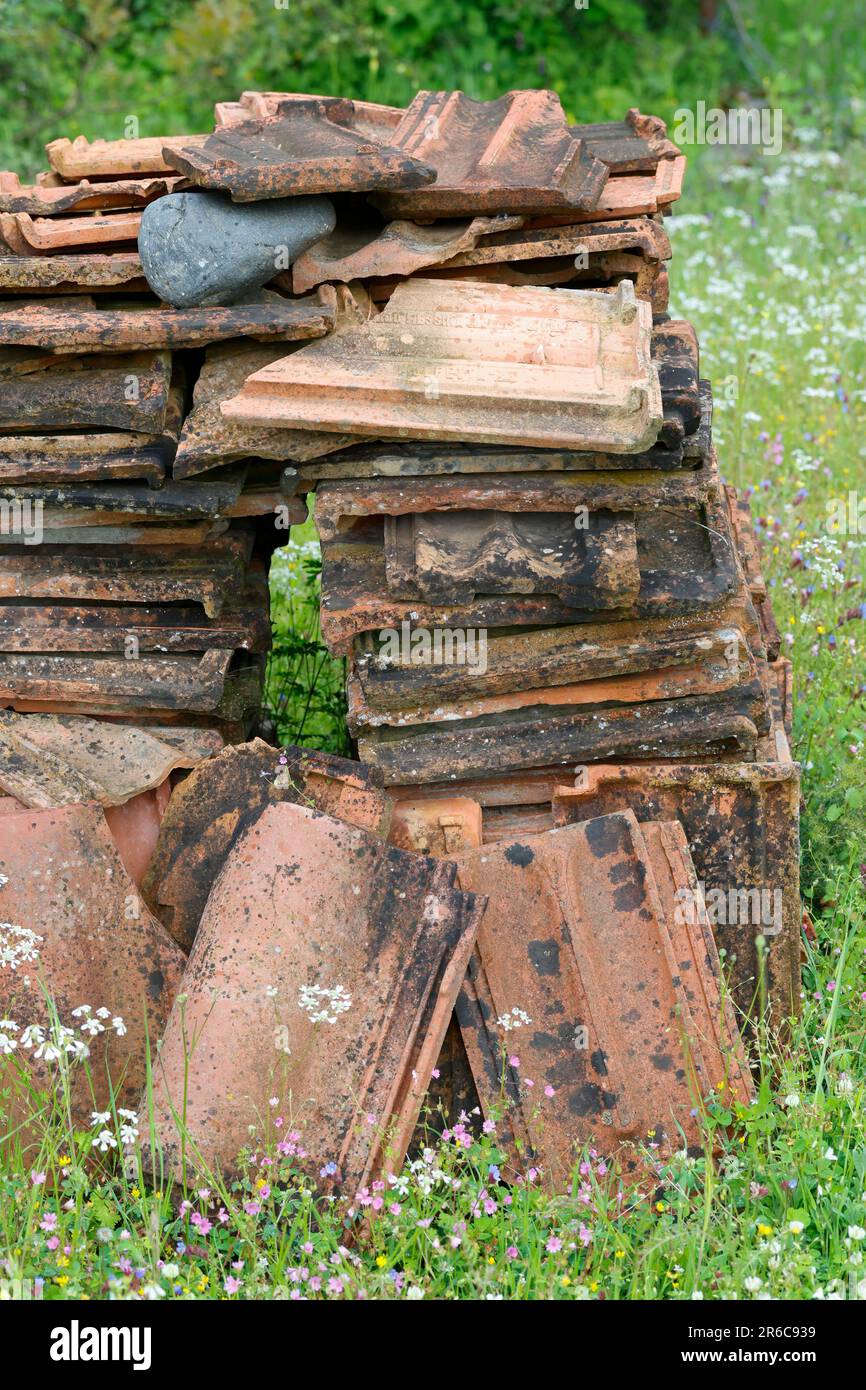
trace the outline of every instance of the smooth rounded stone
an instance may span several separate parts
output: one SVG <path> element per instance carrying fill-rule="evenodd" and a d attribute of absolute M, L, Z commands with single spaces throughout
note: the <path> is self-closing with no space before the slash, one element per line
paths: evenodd
<path fill-rule="evenodd" d="M 299 255 L 336 227 L 336 212 L 330 199 L 320 196 L 305 196 L 238 205 L 219 193 L 194 191 L 174 193 L 156 200 L 143 210 L 139 233 L 139 254 L 149 286 L 165 302 L 177 308 L 226 304 L 263 285 L 291 264 Z"/>

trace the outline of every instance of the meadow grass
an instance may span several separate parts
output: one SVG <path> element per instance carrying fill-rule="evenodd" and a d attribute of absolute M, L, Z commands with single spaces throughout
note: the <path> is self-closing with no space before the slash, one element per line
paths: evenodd
<path fill-rule="evenodd" d="M 304 1173 L 303 1139 L 274 1107 L 233 1181 L 208 1173 L 180 1196 L 145 1178 L 126 1129 L 148 1131 L 147 1105 L 134 1126 L 111 1107 L 84 1131 L 70 1127 L 62 1083 L 47 1098 L 31 1093 L 37 1149 L 24 1156 L 20 1136 L 8 1142 L 0 1160 L 0 1276 L 40 1281 L 43 1297 L 608 1299 L 837 1298 L 866 1296 L 866 1138 L 863 1121 L 863 1058 L 866 1027 L 863 630 L 866 611 L 857 507 L 864 468 L 866 214 L 860 193 L 866 162 L 860 147 L 828 155 L 817 131 L 801 130 L 780 157 L 744 165 L 709 156 L 690 175 L 681 211 L 672 219 L 672 311 L 694 321 L 702 346 L 702 373 L 715 381 L 715 438 L 724 475 L 752 493 L 776 615 L 798 677 L 794 745 L 804 770 L 803 888 L 817 938 L 804 948 L 802 1011 L 785 1052 L 763 1037 L 757 1102 L 744 1110 L 724 1092 L 708 1099 L 703 1123 L 721 1150 L 716 1164 L 682 1155 L 663 1165 L 648 1146 L 646 1180 L 622 1191 L 616 1170 L 588 1151 L 558 1195 L 550 1195 L 529 1166 L 502 1185 L 506 1164 L 495 1121 L 461 1125 L 418 1152 L 400 1178 L 371 1191 L 317 1197 Z M 274 569 L 275 648 L 268 696 L 282 736 L 343 751 L 342 665 L 324 657 L 318 638 L 315 542 L 307 526 Z M 0 1089 L 0 1109 L 32 1084 L 26 1064 L 16 1061 L 18 1078 Z M 348 1241 L 361 1217 L 371 1217 L 361 1238 Z M 309 1156 L 327 1172 L 334 1155 Z"/>

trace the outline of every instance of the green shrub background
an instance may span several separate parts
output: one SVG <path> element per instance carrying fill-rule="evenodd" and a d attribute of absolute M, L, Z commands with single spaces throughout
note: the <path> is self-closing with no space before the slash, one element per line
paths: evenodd
<path fill-rule="evenodd" d="M 303 90 L 404 104 L 419 87 L 461 87 L 475 97 L 490 98 L 512 88 L 548 86 L 557 90 L 575 120 L 618 119 L 633 103 L 670 119 L 677 107 L 765 99 L 796 120 L 801 109 L 821 107 L 836 138 L 862 129 L 866 80 L 863 0 L 815 0 L 806 7 L 796 0 L 587 0 L 583 10 L 569 0 L 400 0 L 154 0 L 0 0 L 0 165 L 32 174 L 44 164 L 40 146 L 60 133 L 117 139 L 128 133 L 127 118 L 136 116 L 142 136 L 211 129 L 213 101 L 234 98 L 245 88 Z"/>

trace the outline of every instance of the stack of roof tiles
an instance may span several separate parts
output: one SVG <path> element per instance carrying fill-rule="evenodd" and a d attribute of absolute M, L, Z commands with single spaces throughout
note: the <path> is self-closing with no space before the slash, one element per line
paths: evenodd
<path fill-rule="evenodd" d="M 228 737 L 244 737 L 259 714 L 265 657 L 270 641 L 266 559 L 280 537 L 272 525 L 275 509 L 285 525 L 306 515 L 302 506 L 284 495 L 280 465 L 208 445 L 206 429 L 189 449 L 179 447 L 204 346 L 248 334 L 286 340 L 325 332 L 334 315 L 316 299 L 300 311 L 288 300 L 183 311 L 162 306 L 148 288 L 135 246 L 142 208 L 176 183 L 145 141 L 96 142 L 57 140 L 47 147 L 51 169 L 27 187 L 12 173 L 0 173 L 0 705 L 15 710 L 119 716 L 144 724 L 180 722 L 215 726 Z M 208 396 L 208 367 L 198 380 L 197 401 Z"/>
<path fill-rule="evenodd" d="M 313 493 L 322 550 L 322 632 L 333 653 L 349 657 L 348 717 L 365 769 L 310 755 L 289 765 L 261 742 L 217 755 L 165 741 L 140 753 L 148 770 L 201 764 L 172 795 L 150 860 L 137 875 L 147 904 L 188 962 L 188 1009 L 223 1020 L 195 1054 L 187 1122 L 210 1160 L 227 1163 L 274 1086 L 272 993 L 318 979 L 321 959 L 338 960 L 363 1006 L 332 1049 L 314 1046 L 301 1087 L 317 1097 L 317 1137 L 356 1182 L 382 1170 L 386 1153 L 357 1142 L 357 1115 L 379 1096 L 402 1159 L 436 1052 L 448 1111 L 469 1095 L 495 1106 L 502 1084 L 502 1018 L 535 1019 L 527 1046 L 558 1098 L 540 1129 L 533 1101 L 508 1069 L 511 1139 L 557 1168 L 603 1124 L 612 1140 L 642 1138 L 656 1121 L 661 1144 L 700 1140 L 694 1099 L 720 1083 L 747 1100 L 752 1086 L 720 979 L 718 946 L 727 952 L 738 1007 L 751 1014 L 760 977 L 756 926 L 735 913 L 707 918 L 705 894 L 780 889 L 782 910 L 763 926 L 772 1019 L 781 1023 L 798 999 L 797 771 L 785 740 L 791 700 L 746 504 L 721 481 L 712 442 L 712 403 L 692 325 L 669 317 L 665 211 L 680 195 L 685 162 L 658 119 L 631 110 L 623 122 L 572 127 L 552 92 L 516 92 L 491 103 L 424 91 L 406 109 L 272 92 L 218 104 L 212 136 L 49 146 L 53 173 L 30 190 L 1 175 L 0 370 L 10 390 L 3 403 L 0 466 L 4 495 L 45 499 L 46 545 L 4 545 L 4 703 L 16 708 L 210 719 L 236 738 L 255 699 L 225 708 L 230 675 L 242 679 L 266 644 L 265 567 L 277 497 Z M 321 192 L 335 199 L 337 226 L 244 304 L 182 311 L 153 304 L 133 250 L 140 208 L 180 182 L 246 202 Z M 155 1110 L 170 1156 L 184 1021 L 169 1017 Z M 124 676 L 124 642 L 138 638 L 140 676 Z M 405 850 L 457 862 L 420 870 Z M 293 1023 L 286 1051 L 309 1052 Z M 108 806 L 122 798 L 115 785 L 94 794 Z M 214 1102 L 215 1084 L 244 1103 Z"/>
<path fill-rule="evenodd" d="M 775 1019 L 788 1016 L 798 997 L 797 775 L 785 738 L 790 692 L 746 506 L 721 481 L 713 445 L 711 385 L 700 377 L 697 337 L 691 324 L 669 316 L 665 212 L 681 192 L 684 160 L 658 119 L 631 110 L 623 123 L 570 127 L 552 93 L 515 93 L 489 104 L 428 91 L 402 112 L 355 104 L 356 125 L 435 170 L 435 181 L 344 202 L 335 231 L 296 260 L 290 278 L 296 295 L 334 285 L 342 305 L 334 333 L 252 373 L 220 409 L 242 428 L 298 432 L 298 488 L 316 489 L 315 514 L 323 551 L 322 631 L 333 652 L 350 656 L 349 719 L 361 755 L 414 810 L 415 848 L 423 848 L 443 794 L 479 803 L 486 842 L 630 807 L 642 818 L 673 815 L 687 827 L 699 878 L 710 891 L 780 889 L 784 906 L 768 961 Z M 173 160 L 207 187 L 253 197 L 252 168 L 286 148 L 303 102 L 272 92 L 218 109 L 227 129 Z M 730 923 L 723 913 L 717 933 L 733 964 L 737 1003 L 750 1012 L 759 985 L 754 923 Z M 306 181 L 304 192 L 338 186 Z"/>

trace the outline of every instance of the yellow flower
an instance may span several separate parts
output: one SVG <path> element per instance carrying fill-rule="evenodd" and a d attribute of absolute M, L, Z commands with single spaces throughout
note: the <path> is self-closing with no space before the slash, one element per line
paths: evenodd
<path fill-rule="evenodd" d="M 72 1160 L 69 1156 L 64 1154 L 58 1158 L 58 1163 L 61 1168 L 71 1165 Z"/>
<path fill-rule="evenodd" d="M 617 1259 L 623 1259 L 625 1256 L 625 1250 L 619 1249 L 614 1252 L 614 1257 Z"/>
<path fill-rule="evenodd" d="M 566 1275 L 563 1276 L 561 1281 L 563 1286 L 567 1287 L 570 1286 L 571 1281 L 569 1277 Z"/>
<path fill-rule="evenodd" d="M 134 1199 L 138 1199 L 140 1196 L 140 1190 L 136 1187 L 131 1188 L 131 1195 Z"/>
<path fill-rule="evenodd" d="M 597 1281 L 595 1281 L 590 1284 L 590 1292 L 594 1292 L 598 1290 L 599 1285 Z"/>
<path fill-rule="evenodd" d="M 666 1204 L 660 1201 L 655 1204 L 655 1208 L 657 1212 L 662 1213 L 667 1209 Z"/>
<path fill-rule="evenodd" d="M 494 1257 L 490 1256 L 489 1258 L 488 1256 L 488 1264 L 492 1265 L 496 1263 Z"/>
<path fill-rule="evenodd" d="M 758 1236 L 767 1237 L 772 1236 L 772 1228 L 764 1223 L 759 1223 L 757 1229 Z"/>
<path fill-rule="evenodd" d="M 58 1265 L 62 1268 L 68 1267 L 70 1262 L 68 1257 L 64 1255 L 59 1256 L 57 1261 Z"/>
<path fill-rule="evenodd" d="M 69 1281 L 69 1275 L 61 1275 L 59 1276 L 55 1276 L 55 1281 L 60 1287 L 64 1287 Z"/>
<path fill-rule="evenodd" d="M 376 1258 L 376 1264 L 379 1268 L 383 1268 L 388 1264 L 387 1257 L 381 1254 Z"/>

